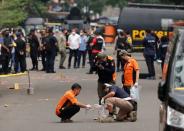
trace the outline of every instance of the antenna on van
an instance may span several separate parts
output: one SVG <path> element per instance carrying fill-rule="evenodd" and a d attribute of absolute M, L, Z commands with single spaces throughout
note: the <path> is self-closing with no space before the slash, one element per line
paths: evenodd
<path fill-rule="evenodd" d="M 151 8 L 166 9 L 182 9 L 180 10 L 184 9 L 184 6 L 178 5 L 173 5 L 159 4 L 151 4 L 137 3 L 128 2 L 128 7 L 132 7 L 147 8 Z"/>

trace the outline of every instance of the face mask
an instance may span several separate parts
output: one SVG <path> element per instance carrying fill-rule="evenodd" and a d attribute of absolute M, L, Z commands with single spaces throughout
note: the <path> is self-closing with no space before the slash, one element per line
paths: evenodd
<path fill-rule="evenodd" d="M 75 32 L 72 32 L 73 35 L 75 35 Z"/>

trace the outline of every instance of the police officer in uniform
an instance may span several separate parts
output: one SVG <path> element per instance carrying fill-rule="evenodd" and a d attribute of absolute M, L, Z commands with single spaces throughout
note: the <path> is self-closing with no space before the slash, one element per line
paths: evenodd
<path fill-rule="evenodd" d="M 148 79 L 155 79 L 155 71 L 154 62 L 156 55 L 157 42 L 155 37 L 151 34 L 151 30 L 146 30 L 146 36 L 143 41 L 144 50 L 143 54 L 145 58 L 148 69 L 149 75 L 147 78 Z"/>
<path fill-rule="evenodd" d="M 9 34 L 9 31 L 5 31 L 4 38 L 3 37 L 4 43 L 4 47 L 5 45 L 7 49 L 8 47 L 9 51 L 5 50 L 2 51 L 3 57 L 4 57 L 4 61 L 2 65 L 2 67 L 4 74 L 8 74 L 10 71 L 9 64 L 11 57 L 12 42 L 12 40 Z"/>
<path fill-rule="evenodd" d="M 30 31 L 30 35 L 28 39 L 28 41 L 30 44 L 30 55 L 32 62 L 32 69 L 30 70 L 38 70 L 38 62 L 37 57 L 38 59 L 38 54 L 39 42 L 37 37 L 35 33 L 35 29 L 31 29 Z"/>
<path fill-rule="evenodd" d="M 19 72 L 18 71 L 19 65 L 20 63 L 20 68 L 21 72 L 22 72 L 26 71 L 26 45 L 25 41 L 21 39 L 21 33 L 18 32 L 16 35 L 17 36 L 17 40 L 15 41 L 16 45 L 15 50 L 15 73 Z"/>
<path fill-rule="evenodd" d="M 97 69 L 97 73 L 99 78 L 98 79 L 98 90 L 97 88 L 99 100 L 99 104 L 101 104 L 101 100 L 104 95 L 105 95 L 105 91 L 104 93 L 103 87 L 104 83 L 105 83 L 115 84 L 116 79 L 115 68 L 115 63 L 114 59 L 110 56 L 106 56 L 108 55 L 102 53 L 98 53 L 97 57 L 95 58 L 97 59 L 95 64 Z"/>
<path fill-rule="evenodd" d="M 49 31 L 49 34 L 46 41 L 46 52 L 47 50 L 46 57 L 46 73 L 55 73 L 54 68 L 55 57 L 56 57 L 58 49 L 57 40 L 55 36 L 53 34 L 53 29 L 51 28 L 47 31 Z"/>
<path fill-rule="evenodd" d="M 117 59 L 117 64 L 116 62 L 117 66 L 116 64 L 117 68 L 117 72 L 121 71 L 124 66 L 124 64 L 125 62 L 121 60 L 120 56 L 119 55 L 119 54 L 121 50 L 125 50 L 129 48 L 126 48 L 128 44 L 127 42 L 127 38 L 125 32 L 123 30 L 119 29 L 117 30 L 118 34 L 118 35 L 115 39 L 115 51 L 117 51 L 117 57 L 116 55 Z M 121 64 L 121 68 L 120 70 L 120 66 Z"/>

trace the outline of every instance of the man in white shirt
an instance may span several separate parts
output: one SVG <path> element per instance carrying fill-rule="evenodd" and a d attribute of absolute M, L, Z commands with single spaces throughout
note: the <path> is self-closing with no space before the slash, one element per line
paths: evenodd
<path fill-rule="evenodd" d="M 76 32 L 76 29 L 72 29 L 72 31 L 68 38 L 69 50 L 70 50 L 68 62 L 68 68 L 72 67 L 71 66 L 72 55 L 73 57 L 74 55 L 74 63 L 73 67 L 76 68 L 77 66 L 77 55 L 79 47 L 80 41 L 80 34 L 79 36 Z"/>

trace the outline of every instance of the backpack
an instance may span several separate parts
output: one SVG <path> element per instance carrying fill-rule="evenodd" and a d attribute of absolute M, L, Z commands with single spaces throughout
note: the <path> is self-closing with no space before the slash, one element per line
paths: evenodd
<path fill-rule="evenodd" d="M 96 38 L 96 43 L 93 47 L 93 49 L 100 50 L 102 50 L 103 44 L 103 39 L 101 38 Z"/>

